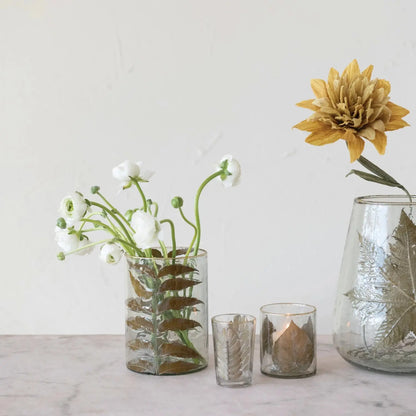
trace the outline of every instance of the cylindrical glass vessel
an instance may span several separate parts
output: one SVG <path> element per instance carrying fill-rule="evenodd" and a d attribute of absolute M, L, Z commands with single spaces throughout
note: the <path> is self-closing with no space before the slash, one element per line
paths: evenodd
<path fill-rule="evenodd" d="M 161 257 L 145 258 L 127 256 L 127 283 L 126 346 L 126 362 L 129 369 L 136 372 L 158 375 L 170 375 L 194 372 L 206 368 L 208 357 L 208 321 L 207 288 L 207 252 L 200 249 L 198 255 L 186 257 L 181 254 L 174 259 Z M 187 250 L 178 249 L 179 254 Z"/>
<path fill-rule="evenodd" d="M 261 366 L 261 373 L 271 376 L 286 378 L 300 378 L 310 376 L 316 374 L 316 308 L 310 305 L 295 303 L 277 303 L 262 306 L 260 310 L 261 314 L 260 352 Z"/>
<path fill-rule="evenodd" d="M 253 362 L 255 335 L 255 326 L 256 320 L 254 316 L 243 314 L 223 314 L 212 317 L 212 321 L 214 348 L 215 364 L 217 384 L 227 387 L 238 387 L 249 386 L 252 382 Z"/>
<path fill-rule="evenodd" d="M 352 363 L 368 369 L 399 373 L 416 373 L 416 227 L 414 219 L 416 211 L 416 202 L 411 202 L 406 195 L 384 196 L 364 196 L 355 199 L 345 246 L 338 287 L 335 312 L 334 342 L 338 351 L 343 358 Z"/>

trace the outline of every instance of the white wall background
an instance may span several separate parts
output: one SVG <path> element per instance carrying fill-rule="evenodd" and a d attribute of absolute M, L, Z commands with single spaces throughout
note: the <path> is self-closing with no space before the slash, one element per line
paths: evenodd
<path fill-rule="evenodd" d="M 345 147 L 341 142 L 320 148 L 304 144 L 305 134 L 290 128 L 311 113 L 295 106 L 296 102 L 313 97 L 308 80 L 326 77 L 331 66 L 341 70 L 355 57 L 363 68 L 374 63 L 374 75 L 392 81 L 391 100 L 412 110 L 406 120 L 415 126 L 416 100 L 416 1 L 353 0 L 346 3 L 329 0 L 228 0 L 121 1 L 85 0 L 0 0 L 0 212 L 1 216 L 0 333 L 122 333 L 124 312 L 124 264 L 113 267 L 100 263 L 96 254 L 57 262 L 53 231 L 60 199 L 74 189 L 87 193 L 91 185 L 101 185 L 103 192 L 125 209 L 134 204 L 137 195 L 132 191 L 118 195 L 118 185 L 111 175 L 111 168 L 127 158 L 144 161 L 148 168 L 157 172 L 145 191 L 160 203 L 162 215 L 176 218 L 180 243 L 187 244 L 191 236 L 170 205 L 170 198 L 177 194 L 184 196 L 189 214 L 195 190 L 223 154 L 231 153 L 241 161 L 244 175 L 240 186 L 226 190 L 218 183 L 211 183 L 202 198 L 203 246 L 209 250 L 209 286 L 210 314 L 239 311 L 257 315 L 261 304 L 282 301 L 298 301 L 317 305 L 319 333 L 330 333 L 337 278 L 353 198 L 361 194 L 387 192 L 381 186 L 344 177 L 351 167 Z M 364 153 L 416 192 L 415 127 L 390 133 L 386 155 L 381 157 L 368 145 Z"/>

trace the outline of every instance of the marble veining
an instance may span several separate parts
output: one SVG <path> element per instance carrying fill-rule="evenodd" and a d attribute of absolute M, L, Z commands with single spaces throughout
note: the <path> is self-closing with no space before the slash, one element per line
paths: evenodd
<path fill-rule="evenodd" d="M 0 336 L 0 416 L 88 416 L 92 415 L 123 416 L 132 415 L 177 416 L 256 416 L 264 414 L 297 415 L 411 416 L 416 415 L 416 375 L 390 375 L 366 371 L 346 363 L 336 352 L 329 337 L 318 337 L 318 372 L 316 376 L 304 379 L 287 380 L 268 377 L 260 373 L 258 347 L 255 356 L 253 386 L 237 389 L 224 388 L 216 385 L 213 363 L 212 350 L 209 367 L 201 372 L 179 376 L 153 376 L 137 374 L 126 369 L 124 359 L 124 337 L 110 335 L 86 336 Z"/>

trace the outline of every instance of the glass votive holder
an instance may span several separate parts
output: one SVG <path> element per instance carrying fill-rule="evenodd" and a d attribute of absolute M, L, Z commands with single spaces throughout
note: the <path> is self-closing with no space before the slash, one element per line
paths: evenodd
<path fill-rule="evenodd" d="M 300 378 L 310 376 L 316 374 L 316 308 L 310 305 L 297 303 L 276 303 L 262 306 L 260 310 L 261 314 L 260 352 L 261 368 L 262 373 L 270 376 L 286 378 Z"/>
<path fill-rule="evenodd" d="M 255 326 L 256 320 L 254 316 L 243 314 L 223 314 L 212 317 L 212 323 L 215 365 L 217 385 L 228 387 L 239 387 L 248 386 L 252 384 L 253 359 L 255 336 Z"/>

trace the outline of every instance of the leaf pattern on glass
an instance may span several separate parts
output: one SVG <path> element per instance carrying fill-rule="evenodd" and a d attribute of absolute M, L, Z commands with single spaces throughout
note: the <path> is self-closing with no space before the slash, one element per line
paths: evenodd
<path fill-rule="evenodd" d="M 171 296 L 166 298 L 161 302 L 159 303 L 158 308 L 159 313 L 169 310 L 180 310 L 186 307 L 197 305 L 203 303 L 196 298 L 192 297 Z"/>
<path fill-rule="evenodd" d="M 181 248 L 183 249 L 177 249 L 176 252 L 176 256 L 181 256 L 186 254 L 187 253 L 187 249 L 185 248 Z M 171 251 L 170 250 L 167 256 L 170 258 L 172 258 L 173 252 Z"/>
<path fill-rule="evenodd" d="M 160 286 L 159 288 L 159 292 L 174 291 L 178 291 L 183 290 L 201 283 L 201 282 L 197 280 L 193 280 L 177 277 L 179 278 L 165 280 Z"/>
<path fill-rule="evenodd" d="M 165 320 L 159 324 L 159 328 L 158 326 L 159 331 L 163 332 L 168 331 L 180 331 L 192 329 L 199 327 L 202 325 L 198 322 L 190 319 L 180 318 L 171 318 L 173 319 Z"/>
<path fill-rule="evenodd" d="M 141 312 L 147 314 L 151 314 L 152 312 L 152 308 L 151 303 L 148 302 L 150 301 L 143 301 L 142 299 L 138 298 L 129 298 L 126 303 L 127 307 L 131 310 L 135 312 Z"/>
<path fill-rule="evenodd" d="M 190 372 L 207 364 L 193 344 L 191 333 L 201 327 L 201 323 L 191 318 L 196 315 L 196 305 L 203 304 L 201 300 L 192 295 L 194 286 L 198 285 L 202 281 L 192 279 L 198 270 L 192 266 L 192 261 L 184 265 L 169 259 L 164 259 L 156 261 L 149 260 L 149 264 L 143 264 L 135 259 L 129 261 L 129 268 L 130 282 L 135 294 L 127 300 L 127 308 L 137 316 L 129 317 L 126 321 L 127 327 L 139 333 L 140 339 L 136 338 L 128 344 L 129 349 L 150 358 L 139 357 L 129 362 L 129 368 L 135 371 L 162 374 L 174 374 Z M 147 368 L 145 363 L 147 358 L 150 362 Z"/>
<path fill-rule="evenodd" d="M 128 326 L 134 330 L 148 330 L 152 331 L 153 330 L 153 326 L 152 322 L 144 318 L 137 316 L 136 317 L 127 319 L 126 323 L 127 323 Z"/>
<path fill-rule="evenodd" d="M 155 371 L 153 362 L 142 359 L 135 359 L 137 360 L 132 360 L 127 363 L 127 366 L 130 370 L 141 373 L 152 373 L 152 375 Z"/>
<path fill-rule="evenodd" d="M 181 274 L 185 274 L 198 271 L 194 268 L 186 265 L 178 264 L 173 264 L 164 267 L 160 269 L 157 277 L 160 278 L 170 275 L 175 277 L 181 275 Z"/>
<path fill-rule="evenodd" d="M 201 355 L 194 349 L 182 344 L 178 342 L 171 343 L 163 343 L 160 347 L 160 354 L 165 355 L 178 357 L 185 358 L 201 358 Z"/>
<path fill-rule="evenodd" d="M 376 345 L 381 345 L 387 347 L 396 345 L 401 341 L 411 332 L 416 333 L 416 226 L 403 209 L 399 222 L 391 237 L 388 253 L 371 241 L 360 235 L 360 257 L 357 281 L 353 289 L 346 293 L 350 300 L 355 311 L 363 323 L 381 321 L 374 339 Z"/>
<path fill-rule="evenodd" d="M 160 365 L 159 370 L 159 374 L 163 375 L 164 374 L 176 374 L 192 372 L 192 371 L 200 368 L 200 364 L 184 361 L 167 361 L 169 362 L 164 362 Z"/>
<path fill-rule="evenodd" d="M 149 299 L 153 296 L 151 291 L 147 291 L 143 285 L 135 278 L 131 272 L 129 273 L 130 277 L 130 280 L 133 288 L 136 294 L 141 298 L 145 299 Z"/>
<path fill-rule="evenodd" d="M 129 341 L 127 345 L 132 350 L 140 350 L 147 349 L 151 348 L 151 343 L 143 340 L 139 338 L 136 338 L 136 339 Z"/>
<path fill-rule="evenodd" d="M 292 320 L 288 327 L 276 341 L 273 346 L 272 359 L 274 363 L 278 366 L 280 371 L 286 374 L 302 372 L 307 371 L 314 359 L 314 344 L 305 330 L 301 329 Z"/>
<path fill-rule="evenodd" d="M 266 316 L 263 321 L 261 331 L 262 353 L 265 354 L 271 354 L 272 352 L 273 340 L 272 335 L 274 331 L 274 327 L 272 323 L 268 318 L 267 316 Z"/>
<path fill-rule="evenodd" d="M 254 332 L 252 329 L 252 322 L 249 322 L 246 317 L 237 314 L 232 321 L 230 321 L 227 327 L 220 330 L 223 334 L 218 334 L 216 341 L 216 352 L 217 374 L 220 379 L 237 382 L 246 378 L 247 373 L 251 372 L 251 359 L 254 342 Z"/>

